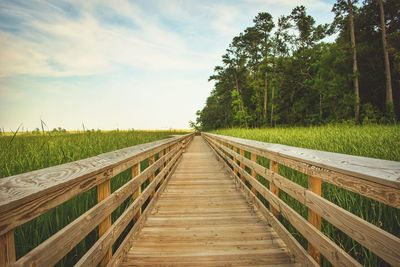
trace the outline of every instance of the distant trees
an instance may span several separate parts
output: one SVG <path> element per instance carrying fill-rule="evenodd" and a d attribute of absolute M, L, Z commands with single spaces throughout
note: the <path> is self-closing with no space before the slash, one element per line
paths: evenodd
<path fill-rule="evenodd" d="M 392 102 L 389 101 L 389 86 L 400 87 L 400 30 L 399 0 L 366 0 L 361 7 L 353 6 L 354 2 L 347 0 L 338 0 L 334 5 L 332 10 L 335 14 L 335 19 L 331 25 L 318 25 L 303 5 L 295 7 L 289 15 L 279 17 L 276 24 L 269 12 L 261 12 L 254 18 L 253 23 L 233 39 L 222 59 L 221 65 L 214 67 L 214 74 L 208 79 L 214 82 L 214 87 L 203 109 L 197 112 L 196 125 L 200 125 L 205 129 L 213 129 L 232 126 L 253 127 L 273 126 L 277 124 L 306 125 L 351 120 L 358 122 L 370 120 L 382 122 L 388 121 L 390 102 L 396 115 L 400 114 L 399 108 L 400 90 L 392 90 Z M 339 33 L 334 43 L 325 43 L 320 40 L 335 32 Z M 392 70 L 389 62 L 394 62 Z"/>
<path fill-rule="evenodd" d="M 67 132 L 66 129 L 59 127 L 55 128 L 53 128 L 52 132 L 58 133 L 56 132 L 60 133 L 64 133 Z"/>

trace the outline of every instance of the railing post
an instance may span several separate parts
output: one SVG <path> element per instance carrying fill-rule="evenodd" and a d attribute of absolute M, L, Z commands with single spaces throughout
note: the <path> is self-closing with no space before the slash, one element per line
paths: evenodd
<path fill-rule="evenodd" d="M 0 267 L 7 266 L 8 266 L 15 262 L 16 259 L 15 250 L 14 229 L 0 236 Z"/>
<path fill-rule="evenodd" d="M 98 203 L 110 196 L 111 192 L 111 187 L 110 180 L 106 180 L 97 186 L 97 193 Z M 106 217 L 106 219 L 100 223 L 98 229 L 99 237 L 100 237 L 110 228 L 112 223 L 111 214 L 110 215 Z M 112 247 L 110 247 L 103 258 L 100 263 L 100 266 L 106 266 L 112 256 Z"/>
<path fill-rule="evenodd" d="M 183 140 L 182 143 L 182 153 L 186 152 L 185 151 L 186 145 L 186 140 Z"/>
<path fill-rule="evenodd" d="M 278 162 L 271 160 L 270 161 L 270 170 L 275 173 L 278 174 L 279 169 L 279 165 Z M 272 181 L 270 183 L 270 191 L 274 194 L 279 198 L 279 189 L 273 182 L 273 178 Z M 279 216 L 279 211 L 276 209 L 271 205 L 270 204 L 270 209 L 273 214 L 277 217 Z"/>
<path fill-rule="evenodd" d="M 310 176 L 308 178 L 308 187 L 311 191 L 320 196 L 321 196 L 322 183 L 322 179 L 318 177 Z M 309 207 L 308 212 L 308 221 L 315 227 L 319 230 L 321 230 L 321 216 L 316 213 L 311 209 Z M 308 246 L 308 251 L 309 253 L 314 259 L 317 263 L 320 263 L 320 251 L 315 247 L 309 243 Z"/>
<path fill-rule="evenodd" d="M 251 153 L 251 161 L 255 162 L 256 164 L 257 162 L 257 154 L 253 153 Z M 255 170 L 253 169 L 255 168 L 251 168 L 251 176 L 254 177 L 255 180 L 257 180 L 257 174 Z M 251 190 L 255 195 L 257 198 L 257 192 L 256 188 L 252 187 L 251 186 Z"/>
<path fill-rule="evenodd" d="M 140 174 L 140 162 L 132 166 L 131 173 L 131 177 L 132 179 Z M 141 193 L 141 184 L 139 184 L 137 190 L 133 193 L 132 197 L 132 201 L 136 200 L 140 195 Z M 134 218 L 135 222 L 138 220 L 141 215 L 142 211 L 141 207 L 139 207 L 139 210 L 134 214 Z"/>
<path fill-rule="evenodd" d="M 235 175 L 239 177 L 239 171 L 237 167 L 234 167 L 234 171 Z M 239 161 L 237 159 L 233 158 L 233 161 L 238 165 L 239 165 Z M 237 152 L 237 151 L 236 147 L 232 146 L 231 145 L 231 149 L 235 152 Z"/>
<path fill-rule="evenodd" d="M 243 161 L 239 161 L 240 163 L 239 165 L 242 170 L 245 171 L 245 163 L 244 165 Z M 239 154 L 243 157 L 244 157 L 245 151 L 243 149 L 239 149 Z M 241 179 L 243 182 L 244 184 L 245 180 L 245 179 L 243 175 L 240 175 Z"/>
<path fill-rule="evenodd" d="M 153 163 L 154 165 L 155 159 L 155 155 L 154 155 L 150 157 L 149 156 L 148 160 L 149 168 Z M 155 177 L 154 173 L 156 172 L 154 171 L 153 171 L 148 180 L 149 181 L 149 185 L 148 186 L 151 184 Z M 152 199 L 155 193 L 154 191 L 153 191 L 150 196 L 149 199 L 150 200 Z"/>
<path fill-rule="evenodd" d="M 160 153 L 160 157 L 162 157 L 166 155 L 167 154 L 166 149 L 163 149 Z M 164 161 L 164 162 L 161 166 L 160 170 L 163 170 L 164 169 L 166 165 L 166 161 Z M 165 176 L 164 174 L 161 180 L 161 184 L 163 183 L 165 178 L 167 174 L 166 172 Z"/>

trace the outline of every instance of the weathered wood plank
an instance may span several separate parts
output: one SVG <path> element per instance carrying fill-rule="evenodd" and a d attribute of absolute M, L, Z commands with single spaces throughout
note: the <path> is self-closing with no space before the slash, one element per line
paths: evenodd
<path fill-rule="evenodd" d="M 231 160 L 227 155 L 222 152 L 222 151 L 213 140 L 209 139 L 209 143 L 213 149 L 217 156 L 218 156 L 225 160 L 226 168 L 231 175 L 235 178 L 237 182 L 241 184 L 240 189 L 244 192 L 246 197 L 251 201 L 252 201 L 257 209 L 267 221 L 270 224 L 292 251 L 295 255 L 295 262 L 300 262 L 302 266 L 319 266 L 314 260 L 304 249 L 297 241 L 286 229 L 279 221 L 274 214 L 271 213 L 265 206 L 256 196 L 253 192 L 248 189 L 243 182 L 239 180 L 238 176 L 230 169 L 227 163 Z M 252 186 L 252 190 L 258 191 L 257 187 L 250 183 Z M 254 179 L 255 180 L 259 183 L 258 180 Z"/>
<path fill-rule="evenodd" d="M 316 215 L 322 217 L 347 234 L 352 238 L 385 260 L 392 264 L 400 257 L 400 239 L 388 233 L 372 224 L 367 222 L 323 198 L 317 194 L 316 194 L 289 180 L 284 177 L 269 170 L 267 169 L 261 172 L 266 179 L 275 183 L 280 188 L 297 200 L 305 205 Z M 317 193 L 321 190 L 317 182 L 315 189 Z M 247 180 L 251 180 L 250 176 L 246 175 Z M 244 173 L 241 169 L 240 171 Z"/>
<path fill-rule="evenodd" d="M 98 185 L 97 189 L 97 193 L 98 203 L 99 203 L 109 197 L 111 193 L 111 185 L 110 180 L 108 180 Z M 98 229 L 98 231 L 99 237 L 103 236 L 111 226 L 112 222 L 111 214 L 110 214 L 99 224 Z M 112 256 L 112 248 L 113 247 L 109 246 L 103 258 L 100 263 L 100 266 L 105 266 L 111 258 Z"/>
<path fill-rule="evenodd" d="M 251 159 L 249 159 L 253 162 L 257 163 L 257 155 L 253 153 L 251 153 Z M 257 173 L 252 167 L 251 170 L 251 176 L 255 178 L 253 179 L 257 179 Z M 255 188 L 251 188 L 253 195 L 254 193 L 257 197 L 257 192 Z"/>
<path fill-rule="evenodd" d="M 243 170 L 239 170 L 251 185 L 255 187 L 262 196 L 269 201 L 270 205 L 272 205 L 295 227 L 305 238 L 315 246 L 320 248 L 321 253 L 334 265 L 349 266 L 361 266 L 359 263 L 344 251 L 332 241 L 315 228 L 289 206 L 266 188 L 258 181 L 254 180 L 248 173 Z M 230 158 L 226 157 L 225 158 L 230 164 L 238 166 Z"/>
<path fill-rule="evenodd" d="M 278 174 L 279 168 L 279 164 L 276 162 L 271 160 L 270 163 L 270 171 L 274 173 L 274 174 Z M 271 180 L 270 185 L 270 191 L 279 198 L 279 187 L 278 187 L 274 184 L 274 180 Z M 279 211 L 274 208 L 272 204 L 270 207 L 272 214 L 277 217 L 279 216 Z"/>
<path fill-rule="evenodd" d="M 138 163 L 133 166 L 132 165 L 131 175 L 132 179 L 140 174 L 141 170 L 141 165 L 142 164 Z M 134 201 L 139 197 L 142 192 L 142 185 L 140 184 L 136 190 L 132 195 L 132 201 Z M 136 220 L 140 217 L 142 210 L 140 207 L 135 215 L 134 213 L 134 219 Z M 166 160 L 164 163 L 165 166 L 166 162 Z"/>
<path fill-rule="evenodd" d="M 0 179 L 0 235 L 1 235 L 59 205 L 77 195 L 88 190 L 143 160 L 153 154 L 189 136 L 190 134 L 179 137 L 176 137 L 131 147 L 103 154 L 93 157 L 69 163 L 22 174 Z"/>
<path fill-rule="evenodd" d="M 0 236 L 0 267 L 3 267 L 8 266 L 15 262 L 16 258 L 15 244 L 14 235 L 14 230 L 12 230 Z"/>
<path fill-rule="evenodd" d="M 71 223 L 42 243 L 37 247 L 24 256 L 15 263 L 15 266 L 23 266 L 26 264 L 36 264 L 37 266 L 48 265 L 54 265 L 59 260 L 75 246 L 91 231 L 124 201 L 134 192 L 141 183 L 152 175 L 156 169 L 164 163 L 165 158 L 171 157 L 175 154 L 175 150 L 172 150 L 169 154 L 160 159 L 136 177 L 128 182 L 104 200 L 83 214 Z M 139 199 L 140 200 L 147 199 L 151 192 L 147 190 L 147 194 L 142 194 Z M 152 188 L 150 184 L 149 188 Z"/>
<path fill-rule="evenodd" d="M 321 179 L 317 177 L 309 176 L 308 179 L 308 186 L 311 191 L 320 196 L 321 195 L 322 185 L 322 179 Z M 319 230 L 321 230 L 321 216 L 316 213 L 311 209 L 309 207 L 308 212 L 308 220 L 313 226 Z M 309 242 L 308 247 L 308 251 L 310 255 L 314 258 L 317 263 L 320 263 L 320 253 L 318 249 L 311 244 Z"/>
<path fill-rule="evenodd" d="M 153 199 L 150 200 L 149 204 L 146 208 L 133 227 L 127 235 L 117 250 L 108 264 L 107 267 L 119 266 L 122 262 L 129 249 L 131 248 L 133 241 L 139 232 L 142 228 L 146 220 L 153 208 L 160 195 L 163 191 L 174 171 L 178 165 L 180 161 L 182 153 L 181 149 L 177 160 L 172 162 L 172 167 L 166 167 L 165 170 L 168 174 L 166 178 L 165 177 L 165 182 L 161 185 L 160 190 L 157 191 Z M 171 163 L 169 160 L 168 164 Z M 169 149 L 168 153 L 171 151 Z"/>
<path fill-rule="evenodd" d="M 321 168 L 348 175 L 380 184 L 399 189 L 400 187 L 400 162 L 369 158 L 315 150 L 300 148 L 277 144 L 273 144 L 219 135 L 203 133 L 205 136 L 209 136 L 229 143 L 243 149 L 248 149 L 251 153 L 252 151 L 268 158 L 275 156 L 294 160 L 298 162 L 309 164 L 309 168 Z"/>
<path fill-rule="evenodd" d="M 265 219 L 261 219 L 248 204 L 240 193 L 236 190 L 232 179 L 225 174 L 224 168 L 218 168 L 218 174 L 215 182 L 209 177 L 214 177 L 214 172 L 203 175 L 187 176 L 185 181 L 178 172 L 179 166 L 156 204 L 143 228 L 137 236 L 130 251 L 129 251 L 124 264 L 132 264 L 126 261 L 135 261 L 133 264 L 147 264 L 145 263 L 174 265 L 184 261 L 189 256 L 208 263 L 212 260 L 217 261 L 222 265 L 235 259 L 239 262 L 245 262 L 238 259 L 251 257 L 253 263 L 257 262 L 266 264 L 291 263 L 293 258 L 285 245 L 277 236 L 274 230 L 266 223 Z M 186 171 L 197 171 L 195 153 L 204 152 L 211 158 L 215 156 L 200 137 L 196 137 L 187 150 L 182 159 L 182 165 L 189 161 L 193 163 Z M 160 258 L 167 260 L 161 263 Z M 226 191 L 227 187 L 233 189 Z M 231 186 L 225 182 L 229 181 Z M 243 220 L 248 220 L 245 224 Z"/>
<path fill-rule="evenodd" d="M 137 197 L 134 201 L 124 212 L 110 228 L 109 228 L 80 260 L 75 266 L 96 266 L 102 258 L 106 253 L 105 249 L 113 244 L 124 230 L 132 219 L 138 214 L 140 209 L 142 205 L 147 199 L 151 195 L 147 192 L 153 192 L 155 188 L 155 183 L 154 183 L 146 188 L 141 196 Z M 180 152 L 174 156 L 174 158 L 168 164 L 165 168 L 170 168 L 177 161 L 180 156 Z M 163 174 L 167 173 L 167 169 L 164 169 L 162 173 L 158 176 L 160 181 L 163 179 Z M 118 255 L 113 255 L 118 258 Z"/>
<path fill-rule="evenodd" d="M 256 141 L 212 134 L 208 133 L 203 133 L 218 139 L 223 138 L 223 140 L 231 142 L 239 147 L 244 149 L 248 148 L 252 148 L 256 150 L 278 155 L 297 160 L 301 162 L 305 162 L 313 165 L 354 176 L 360 178 L 387 185 L 396 188 L 400 188 L 400 162 L 348 155 L 330 152 L 314 150 L 283 145 L 267 143 Z M 244 147 L 239 145 L 244 145 Z"/>

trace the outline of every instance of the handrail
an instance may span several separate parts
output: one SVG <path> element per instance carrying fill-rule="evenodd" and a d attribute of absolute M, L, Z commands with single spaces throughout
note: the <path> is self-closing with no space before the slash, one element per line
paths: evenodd
<path fill-rule="evenodd" d="M 31 172 L 0 179 L 0 266 L 23 266 L 27 265 L 46 266 L 53 265 L 61 259 L 89 233 L 97 226 L 99 226 L 99 239 L 87 253 L 80 259 L 95 265 L 101 262 L 101 265 L 105 265 L 118 255 L 112 255 L 112 245 L 131 221 L 140 219 L 143 205 L 146 201 L 152 202 L 156 196 L 159 188 L 171 174 L 184 150 L 185 145 L 192 139 L 193 133 L 126 148 L 85 159 Z M 87 191 L 97 185 L 98 199 L 98 204 L 93 207 L 31 251 L 15 262 L 14 228 L 33 219 L 77 195 Z M 111 194 L 110 181 L 113 177 L 131 167 L 132 179 Z M 111 213 L 125 201 L 130 195 L 133 201 L 127 210 L 119 217 L 117 221 L 111 224 Z M 140 173 L 140 162 L 149 159 L 149 167 Z M 142 185 L 148 179 L 150 183 L 142 193 L 141 191 Z M 155 162 L 155 155 L 159 156 Z"/>
<path fill-rule="evenodd" d="M 227 164 L 231 173 L 237 180 L 245 192 L 281 235 L 287 235 L 282 224 L 276 219 L 280 214 L 288 220 L 309 242 L 308 253 L 319 263 L 321 254 L 334 265 L 351 266 L 360 266 L 360 264 L 320 231 L 322 217 L 336 227 L 387 262 L 393 265 L 398 264 L 400 257 L 400 238 L 393 235 L 368 222 L 332 203 L 321 196 L 321 188 L 322 182 L 327 182 L 360 194 L 397 208 L 400 208 L 400 183 L 398 174 L 400 173 L 400 162 L 390 161 L 353 156 L 273 144 L 207 133 L 202 133 L 213 149 Z M 283 165 L 309 175 L 309 188 L 305 188 L 278 173 L 279 165 Z M 304 205 L 308 208 L 308 221 L 278 197 L 280 189 Z M 281 236 L 291 249 L 299 253 L 301 258 L 309 265 L 315 264 L 302 253 L 299 242 L 286 236 Z M 270 169 L 257 163 L 257 156 L 270 159 Z M 264 197 L 270 204 L 271 211 L 266 210 L 265 205 L 257 198 L 257 193 Z M 264 177 L 270 184 L 269 190 L 257 180 L 257 175 Z M 245 156 L 245 151 L 251 153 L 250 159 Z M 251 169 L 251 173 L 247 172 L 246 166 Z"/>

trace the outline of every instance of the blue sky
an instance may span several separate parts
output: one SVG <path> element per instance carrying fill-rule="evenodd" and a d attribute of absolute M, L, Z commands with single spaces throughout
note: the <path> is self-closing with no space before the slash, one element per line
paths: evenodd
<path fill-rule="evenodd" d="M 0 2 L 0 126 L 6 130 L 15 129 L 22 123 L 25 129 L 33 129 L 40 126 L 40 120 L 45 121 L 49 128 L 60 127 L 72 130 L 81 128 L 83 122 L 87 128 L 114 129 L 149 129 L 188 128 L 188 120 L 195 120 L 195 112 L 202 107 L 213 86 L 208 80 L 215 65 L 219 64 L 222 55 L 233 37 L 252 24 L 252 20 L 258 12 L 265 11 L 271 13 L 276 21 L 278 15 L 287 15 L 295 5 L 305 5 L 309 13 L 320 23 L 330 22 L 333 17 L 331 12 L 332 2 L 321 0 L 307 0 L 303 1 L 285 0 L 197 1 L 193 0 L 81 1 L 4 1 Z"/>

